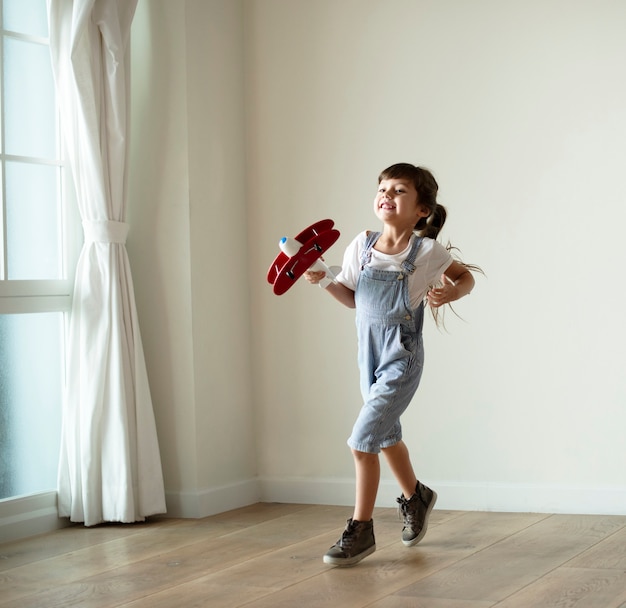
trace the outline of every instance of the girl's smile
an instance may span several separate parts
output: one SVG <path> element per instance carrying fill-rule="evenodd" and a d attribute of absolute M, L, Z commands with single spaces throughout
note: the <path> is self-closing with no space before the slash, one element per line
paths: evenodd
<path fill-rule="evenodd" d="M 377 194 L 375 198 L 375 212 L 381 221 L 390 221 L 404 223 L 413 227 L 421 217 L 428 216 L 428 211 L 418 202 L 418 194 L 414 185 L 410 180 L 400 179 L 388 179 L 380 182 Z"/>

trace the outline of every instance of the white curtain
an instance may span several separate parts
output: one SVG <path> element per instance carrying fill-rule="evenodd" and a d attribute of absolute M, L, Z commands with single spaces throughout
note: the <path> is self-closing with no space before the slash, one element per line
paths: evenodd
<path fill-rule="evenodd" d="M 138 0 L 48 0 L 51 54 L 62 119 L 63 133 L 75 182 L 85 239 L 78 263 L 70 324 L 59 477 L 59 514 L 89 526 L 105 521 L 128 522 L 143 521 L 146 516 L 165 512 L 164 486 L 156 430 L 138 322 L 132 281 L 125 243 L 128 230 L 125 217 L 127 191 L 128 55 L 130 27 Z"/>

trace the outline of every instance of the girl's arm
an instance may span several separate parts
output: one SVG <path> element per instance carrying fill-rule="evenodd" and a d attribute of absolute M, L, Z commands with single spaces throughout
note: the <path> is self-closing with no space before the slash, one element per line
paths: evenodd
<path fill-rule="evenodd" d="M 330 283 L 324 290 L 328 292 L 338 301 L 349 308 L 355 308 L 354 291 L 351 289 L 340 283 Z M 314 271 L 306 271 L 303 275 L 308 282 L 312 284 L 317 284 L 325 277 L 325 273 L 322 271 L 318 272 Z"/>
<path fill-rule="evenodd" d="M 459 299 L 464 296 L 469 294 L 473 288 L 475 283 L 474 277 L 467 267 L 454 260 L 442 276 L 443 286 L 431 289 L 427 294 L 429 306 L 438 307 Z"/>

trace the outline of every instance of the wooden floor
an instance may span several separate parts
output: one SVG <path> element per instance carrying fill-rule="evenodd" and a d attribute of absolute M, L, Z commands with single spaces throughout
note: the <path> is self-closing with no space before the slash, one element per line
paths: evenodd
<path fill-rule="evenodd" d="M 25 608 L 110 607 L 141 608 L 245 607 L 430 608 L 588 608 L 626 608 L 626 517 L 434 511 L 427 536 L 419 545 L 406 549 L 399 540 L 401 525 L 394 509 L 377 509 L 375 516 L 376 552 L 353 568 L 332 568 L 323 564 L 322 555 L 338 537 L 350 512 L 344 507 L 260 504 L 201 520 L 156 519 L 143 524 L 72 527 L 24 540 L 0 545 L 0 606 Z"/>

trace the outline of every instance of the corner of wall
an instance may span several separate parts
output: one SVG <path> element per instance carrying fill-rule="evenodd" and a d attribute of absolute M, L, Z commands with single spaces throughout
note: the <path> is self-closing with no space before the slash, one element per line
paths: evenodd
<path fill-rule="evenodd" d="M 167 517 L 180 518 L 189 518 L 198 519 L 239 508 L 260 502 L 261 493 L 258 479 L 250 479 L 222 486 L 203 490 L 196 492 L 176 492 L 166 493 Z"/>
<path fill-rule="evenodd" d="M 57 492 L 47 492 L 39 494 L 2 500 L 0 502 L 0 543 L 16 540 L 52 531 L 72 525 L 68 519 L 59 517 L 57 506 Z"/>

